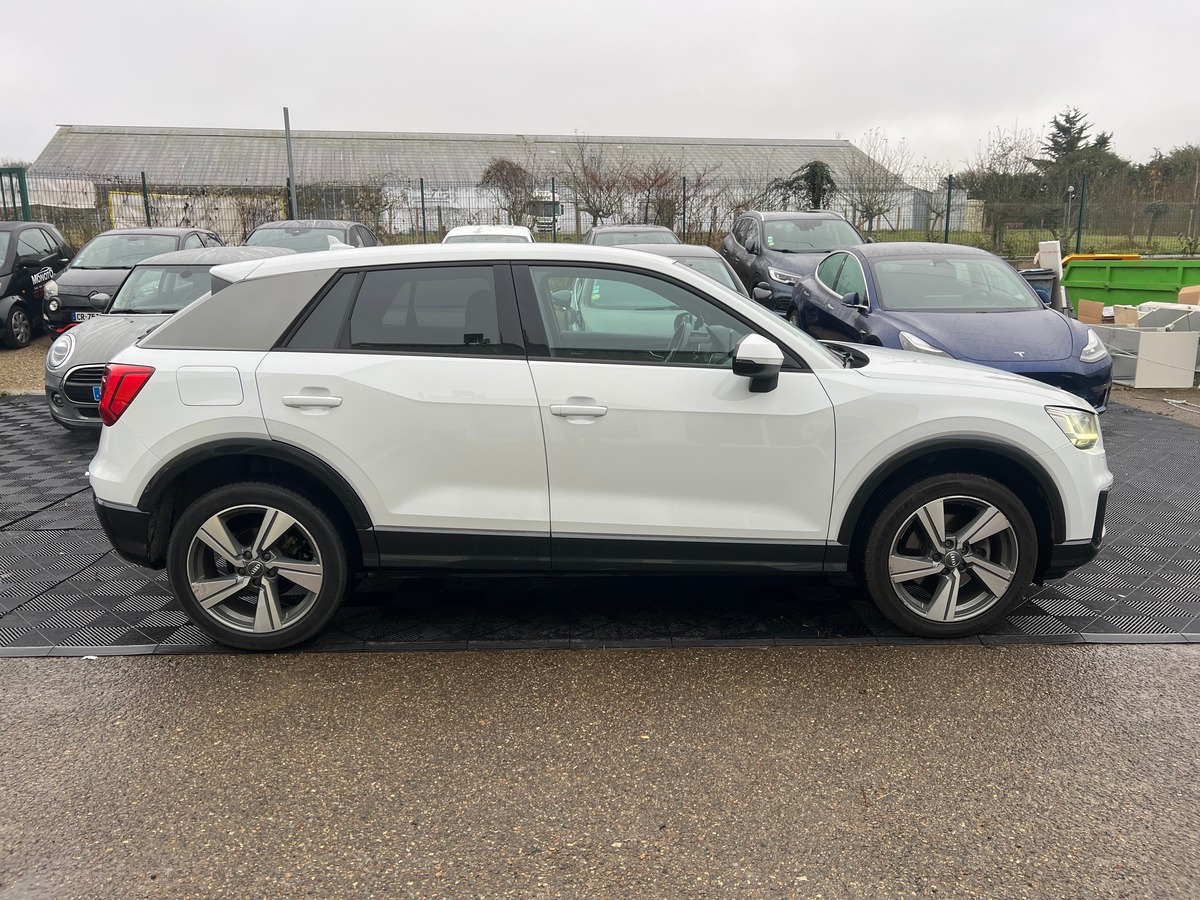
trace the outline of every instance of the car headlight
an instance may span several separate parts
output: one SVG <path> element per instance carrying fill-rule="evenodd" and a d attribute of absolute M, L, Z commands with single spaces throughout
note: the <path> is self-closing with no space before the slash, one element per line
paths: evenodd
<path fill-rule="evenodd" d="M 899 333 L 899 340 L 902 348 L 909 351 L 918 352 L 948 358 L 953 358 L 949 353 L 930 344 L 915 335 L 903 331 Z"/>
<path fill-rule="evenodd" d="M 1090 449 L 1098 443 L 1100 436 L 1098 416 L 1093 412 L 1072 408 L 1047 406 L 1046 411 L 1073 445 L 1080 449 Z"/>
<path fill-rule="evenodd" d="M 53 297 L 46 302 L 46 307 L 49 312 L 56 312 L 61 308 L 61 303 L 57 297 Z"/>
<path fill-rule="evenodd" d="M 1098 361 L 1108 356 L 1108 351 L 1094 330 L 1089 327 L 1087 343 L 1080 355 L 1080 360 L 1085 363 L 1090 363 Z"/>
<path fill-rule="evenodd" d="M 43 298 L 47 300 L 58 297 L 59 291 L 56 281 L 52 279 L 43 284 Z"/>
<path fill-rule="evenodd" d="M 771 279 L 780 283 L 794 286 L 800 282 L 800 275 L 775 268 L 768 268 L 768 273 Z"/>
<path fill-rule="evenodd" d="M 68 332 L 58 338 L 52 343 L 47 355 L 47 367 L 51 369 L 61 368 L 68 360 L 75 346 L 75 338 L 72 333 Z"/>

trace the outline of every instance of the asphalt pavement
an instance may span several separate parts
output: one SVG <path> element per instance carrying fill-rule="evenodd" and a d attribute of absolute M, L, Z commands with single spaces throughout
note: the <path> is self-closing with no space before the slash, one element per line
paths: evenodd
<path fill-rule="evenodd" d="M 1200 646 L 1180 645 L 959 646 L 158 656 L 0 660 L 0 898 L 269 897 L 780 897 L 1193 898 L 1200 895 L 1200 765 L 1197 752 Z"/>

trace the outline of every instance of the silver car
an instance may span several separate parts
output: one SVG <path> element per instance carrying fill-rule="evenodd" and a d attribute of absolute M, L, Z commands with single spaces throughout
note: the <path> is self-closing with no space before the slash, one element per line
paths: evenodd
<path fill-rule="evenodd" d="M 71 430 L 99 430 L 102 424 L 98 412 L 101 380 L 105 364 L 121 351 L 160 325 L 172 315 L 211 291 L 214 287 L 209 272 L 212 267 L 223 264 L 293 254 L 293 250 L 271 247 L 218 247 L 175 251 L 157 255 L 135 266 L 105 310 L 65 332 L 52 344 L 46 358 L 45 391 L 50 414 L 57 423 Z"/>

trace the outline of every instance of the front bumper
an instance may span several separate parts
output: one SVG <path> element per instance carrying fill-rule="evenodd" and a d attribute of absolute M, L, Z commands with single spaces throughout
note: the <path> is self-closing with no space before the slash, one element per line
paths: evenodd
<path fill-rule="evenodd" d="M 130 562 L 140 566 L 151 568 L 161 568 L 161 564 L 157 565 L 150 558 L 150 532 L 152 515 L 134 507 L 107 503 L 95 497 L 94 507 L 104 533 L 118 555 Z"/>
<path fill-rule="evenodd" d="M 1089 562 L 1097 556 L 1103 540 L 1108 491 L 1103 491 L 1099 496 L 1092 538 L 1082 541 L 1071 541 L 1053 545 L 1040 571 L 1035 578 L 1036 583 L 1042 584 L 1047 580 L 1058 579 Z"/>
<path fill-rule="evenodd" d="M 99 413 L 98 393 L 105 365 L 96 364 L 73 367 L 61 376 L 47 369 L 45 387 L 48 408 L 53 419 L 59 424 L 69 429 L 98 430 L 102 425 Z"/>

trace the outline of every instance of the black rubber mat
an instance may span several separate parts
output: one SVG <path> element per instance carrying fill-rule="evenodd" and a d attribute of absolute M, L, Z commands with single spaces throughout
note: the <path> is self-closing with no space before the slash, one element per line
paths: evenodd
<path fill-rule="evenodd" d="M 304 650 L 740 646 L 926 643 L 892 627 L 847 579 L 640 577 L 535 578 L 376 576 L 362 580 L 326 630 Z M 226 652 L 189 624 L 166 588 L 165 576 L 126 564 L 112 553 L 94 517 L 85 472 L 96 438 L 73 436 L 52 423 L 38 396 L 0 399 L 0 656 L 200 652 Z M 1114 404 L 1103 420 L 1110 467 L 1117 478 L 1109 502 L 1107 543 L 1097 559 L 1066 578 L 1039 589 L 998 629 L 965 642 L 1200 642 L 1200 429 Z"/>

